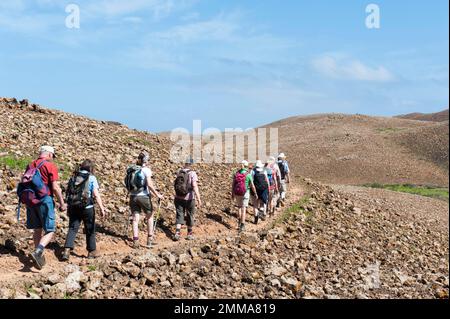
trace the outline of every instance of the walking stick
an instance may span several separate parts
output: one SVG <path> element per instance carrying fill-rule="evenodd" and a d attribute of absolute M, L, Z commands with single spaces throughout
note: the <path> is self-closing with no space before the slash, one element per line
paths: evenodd
<path fill-rule="evenodd" d="M 161 199 L 158 198 L 158 208 L 154 218 L 153 231 L 153 236 L 155 236 L 157 223 L 160 217 L 161 200 Z"/>

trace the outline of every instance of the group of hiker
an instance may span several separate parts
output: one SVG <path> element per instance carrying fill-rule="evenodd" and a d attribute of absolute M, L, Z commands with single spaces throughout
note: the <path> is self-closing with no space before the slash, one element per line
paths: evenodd
<path fill-rule="evenodd" d="M 68 261 L 74 246 L 74 242 L 80 226 L 83 222 L 86 235 L 86 246 L 89 259 L 99 256 L 96 244 L 96 220 L 95 203 L 97 203 L 102 218 L 108 216 L 99 189 L 99 184 L 94 174 L 95 170 L 93 161 L 87 159 L 77 166 L 67 185 L 65 198 L 63 194 L 59 182 L 58 168 L 54 162 L 56 155 L 54 147 L 46 145 L 40 148 L 39 157 L 28 165 L 17 188 L 17 192 L 19 199 L 18 218 L 20 218 L 20 204 L 26 205 L 27 218 L 26 223 L 28 229 L 32 229 L 35 249 L 30 255 L 37 268 L 42 269 L 46 263 L 44 252 L 45 248 L 53 239 L 56 229 L 56 207 L 62 212 L 66 211 L 70 220 L 61 260 Z M 246 212 L 251 200 L 254 211 L 255 223 L 274 214 L 276 207 L 283 206 L 289 181 L 289 166 L 283 153 L 278 156 L 278 162 L 271 156 L 264 165 L 260 159 L 253 165 L 244 160 L 241 164 L 241 169 L 233 175 L 232 198 L 238 207 L 239 233 L 245 229 Z M 139 230 L 140 214 L 144 212 L 147 225 L 147 236 L 146 247 L 150 249 L 154 245 L 156 225 L 152 197 L 156 197 L 160 206 L 163 195 L 158 192 L 152 180 L 153 173 L 149 166 L 150 156 L 146 151 L 141 151 L 135 164 L 128 166 L 124 183 L 129 195 L 130 221 L 133 231 L 132 246 L 136 248 L 140 247 Z M 194 240 L 193 230 L 196 210 L 202 206 L 197 174 L 192 168 L 194 161 L 190 156 L 178 172 L 174 181 L 176 220 L 176 227 L 173 240 L 180 241 L 182 226 L 186 224 L 187 232 L 186 240 Z"/>
<path fill-rule="evenodd" d="M 251 203 L 253 207 L 254 219 L 256 225 L 260 219 L 263 220 L 274 215 L 276 208 L 284 205 L 287 189 L 287 185 L 290 181 L 290 177 L 289 166 L 284 153 L 278 154 L 278 160 L 271 156 L 264 164 L 260 159 L 254 165 L 245 160 L 241 162 L 241 168 L 234 174 L 231 193 L 238 209 L 238 228 L 239 232 L 245 231 L 245 225 L 247 209 Z"/>

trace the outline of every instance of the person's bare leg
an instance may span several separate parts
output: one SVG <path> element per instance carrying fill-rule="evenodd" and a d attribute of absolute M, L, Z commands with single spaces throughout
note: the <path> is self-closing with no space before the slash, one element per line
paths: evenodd
<path fill-rule="evenodd" d="M 241 219 L 240 219 L 242 224 L 245 224 L 246 214 L 246 207 L 244 207 L 246 206 L 242 207 Z"/>
<path fill-rule="evenodd" d="M 41 245 L 44 247 L 45 247 L 50 243 L 53 238 L 54 234 L 54 232 L 50 232 L 48 233 L 43 236 L 42 237 L 39 243 Z"/>
<path fill-rule="evenodd" d="M 134 214 L 133 221 L 133 239 L 138 238 L 139 238 L 139 226 L 140 214 Z"/>
<path fill-rule="evenodd" d="M 152 213 L 146 215 L 147 225 L 147 232 L 149 237 L 153 237 L 154 233 L 154 214 Z"/>

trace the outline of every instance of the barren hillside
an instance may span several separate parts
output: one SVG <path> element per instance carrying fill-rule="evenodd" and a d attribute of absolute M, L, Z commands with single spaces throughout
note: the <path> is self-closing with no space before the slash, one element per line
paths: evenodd
<path fill-rule="evenodd" d="M 408 119 L 413 120 L 427 121 L 438 122 L 442 122 L 449 121 L 449 109 L 447 109 L 440 112 L 432 113 L 411 113 L 409 114 L 396 116 L 396 118 Z"/>
<path fill-rule="evenodd" d="M 275 127 L 279 129 L 280 148 L 288 154 L 296 174 L 310 177 L 323 182 L 332 183 L 354 184 L 375 183 L 398 183 L 427 184 L 448 186 L 448 143 L 449 139 L 448 130 L 448 122 L 439 123 L 415 121 L 394 118 L 374 117 L 359 115 L 324 114 L 320 115 L 294 117 L 269 124 L 264 127 Z"/>
<path fill-rule="evenodd" d="M 169 160 L 170 142 L 164 137 L 129 129 L 116 123 L 101 122 L 10 99 L 0 99 L 0 298 L 320 298 L 448 298 L 449 287 L 448 266 L 448 225 L 448 202 L 378 190 L 369 190 L 338 185 L 326 186 L 300 176 L 307 172 L 344 181 L 352 174 L 337 173 L 325 165 L 313 166 L 330 151 L 330 163 L 340 162 L 334 157 L 355 154 L 348 159 L 379 169 L 363 175 L 363 166 L 357 166 L 361 182 L 389 170 L 391 180 L 400 172 L 411 172 L 410 179 L 419 180 L 431 171 L 434 183 L 446 170 L 433 163 L 427 148 L 419 148 L 425 158 L 396 163 L 400 155 L 411 155 L 415 150 L 403 149 L 397 154 L 390 134 L 414 132 L 418 127 L 416 121 L 377 119 L 331 115 L 288 120 L 280 129 L 284 146 L 293 160 L 299 137 L 308 142 L 293 166 L 298 165 L 297 176 L 291 185 L 287 206 L 277 212 L 277 217 L 253 226 L 249 215 L 247 230 L 239 236 L 236 229 L 235 209 L 230 203 L 228 193 L 232 166 L 197 164 L 205 206 L 198 213 L 197 240 L 172 243 L 170 239 L 174 220 L 172 187 L 173 173 L 179 167 Z M 16 197 L 14 187 L 24 165 L 35 155 L 39 145 L 46 143 L 55 145 L 58 155 L 58 164 L 65 180 L 77 161 L 88 156 L 97 163 L 97 174 L 111 217 L 105 221 L 98 220 L 98 244 L 102 257 L 87 261 L 83 235 L 79 234 L 75 251 L 69 263 L 60 262 L 62 247 L 67 229 L 67 214 L 57 213 L 58 228 L 55 240 L 46 250 L 47 266 L 37 272 L 27 254 L 33 249 L 32 233 L 25 229 L 23 216 L 19 224 L 15 219 Z M 151 152 L 156 185 L 166 195 L 157 234 L 157 246 L 152 250 L 130 248 L 125 225 L 128 208 L 122 182 L 125 168 L 142 148 Z M 364 153 L 375 156 L 381 149 L 386 150 L 387 156 L 381 164 L 365 158 Z M 412 173 L 412 168 L 402 165 L 417 165 L 422 163 L 426 173 Z M 312 161 L 306 166 L 303 156 Z M 425 122 L 419 129 L 430 128 Z"/>

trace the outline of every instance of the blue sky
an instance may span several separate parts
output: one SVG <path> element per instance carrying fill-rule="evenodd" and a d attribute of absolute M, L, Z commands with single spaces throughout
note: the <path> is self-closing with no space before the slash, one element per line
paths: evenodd
<path fill-rule="evenodd" d="M 97 0 L 9 0 L 0 2 L 0 96 L 27 98 L 32 102 L 99 119 L 119 121 L 131 127 L 156 132 L 181 127 L 191 128 L 193 119 L 202 119 L 204 128 L 253 127 L 290 116 L 326 112 L 359 113 L 375 115 L 390 115 L 413 112 L 434 112 L 448 107 L 449 66 L 448 0 L 418 1 L 394 0 L 372 2 L 379 5 L 381 12 L 381 29 L 369 29 L 365 27 L 366 7 L 371 1 L 300 0 Z M 80 29 L 70 29 L 65 26 L 66 6 L 71 3 L 79 5 L 81 20 Z"/>

